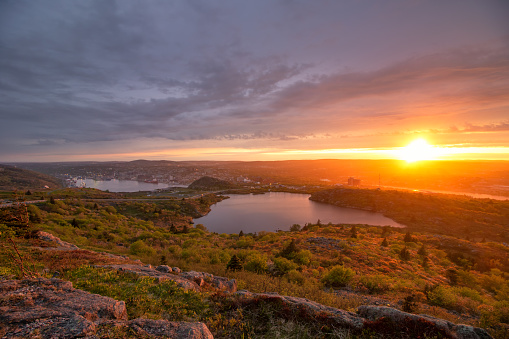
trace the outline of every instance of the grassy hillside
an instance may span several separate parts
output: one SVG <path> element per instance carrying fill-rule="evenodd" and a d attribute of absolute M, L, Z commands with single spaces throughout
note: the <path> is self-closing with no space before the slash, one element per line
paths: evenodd
<path fill-rule="evenodd" d="M 388 305 L 411 312 L 427 314 L 459 323 L 465 323 L 489 329 L 495 337 L 505 338 L 509 327 L 509 247 L 496 239 L 484 242 L 461 239 L 453 236 L 366 225 L 322 224 L 293 225 L 287 232 L 261 232 L 257 234 L 220 234 L 208 232 L 202 225 L 191 225 L 193 215 L 206 213 L 210 205 L 223 199 L 214 195 L 208 195 L 198 199 L 179 199 L 156 201 L 113 201 L 109 199 L 84 200 L 68 193 L 68 198 L 29 206 L 30 227 L 47 231 L 92 252 L 64 251 L 45 251 L 37 248 L 45 245 L 40 240 L 18 237 L 16 241 L 26 261 L 36 272 L 50 276 L 57 270 L 63 278 L 73 281 L 79 288 L 125 300 L 133 318 L 141 315 L 157 319 L 204 321 L 216 338 L 261 338 L 300 334 L 302 338 L 335 337 L 328 330 L 316 328 L 299 318 L 283 319 L 276 310 L 264 307 L 249 309 L 235 303 L 230 297 L 207 292 L 184 293 L 168 285 L 174 300 L 148 293 L 154 290 L 153 282 L 103 271 L 91 266 L 100 260 L 94 252 L 101 251 L 123 255 L 154 265 L 165 264 L 187 270 L 201 271 L 237 279 L 239 288 L 257 292 L 273 292 L 307 298 L 323 304 L 352 311 L 362 304 Z M 7 278 L 21 274 L 3 246 L 0 261 L 0 275 Z M 490 217 L 493 212 L 466 209 L 461 213 L 470 218 Z M 238 271 L 225 270 L 234 256 L 240 259 L 242 269 Z M 367 332 L 362 338 L 377 337 Z"/>
<path fill-rule="evenodd" d="M 324 190 L 312 194 L 311 200 L 332 204 L 338 206 L 355 208 L 382 213 L 386 216 L 398 222 L 408 226 L 411 231 L 424 231 L 480 241 L 483 239 L 504 242 L 509 242 L 509 200 L 501 201 L 486 199 L 476 199 L 465 196 L 437 194 L 390 190 L 339 188 L 338 189 Z"/>
<path fill-rule="evenodd" d="M 48 175 L 28 170 L 6 165 L 0 165 L 0 190 L 44 190 L 46 185 L 50 189 L 56 189 L 61 187 L 61 184 L 59 180 Z"/>

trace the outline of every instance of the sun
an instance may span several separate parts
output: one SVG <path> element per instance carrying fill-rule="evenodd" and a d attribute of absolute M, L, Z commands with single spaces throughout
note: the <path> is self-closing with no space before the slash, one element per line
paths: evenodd
<path fill-rule="evenodd" d="M 441 154 L 438 148 L 429 144 L 426 140 L 421 138 L 413 141 L 408 145 L 400 149 L 398 153 L 398 157 L 402 160 L 404 160 L 409 163 L 418 161 L 423 160 L 434 160 Z"/>

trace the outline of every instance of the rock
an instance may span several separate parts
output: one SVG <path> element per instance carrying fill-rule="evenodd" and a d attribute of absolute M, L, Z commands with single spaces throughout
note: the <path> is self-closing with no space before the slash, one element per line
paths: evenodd
<path fill-rule="evenodd" d="M 487 339 L 492 337 L 483 329 L 461 324 L 457 325 L 446 320 L 436 318 L 426 315 L 419 315 L 408 313 L 389 307 L 364 305 L 358 307 L 358 315 L 368 320 L 364 327 L 376 328 L 379 332 L 382 327 L 390 327 L 389 322 L 396 325 L 401 328 L 404 327 L 412 329 L 414 335 L 420 335 L 437 336 L 445 338 L 472 339 Z M 383 322 L 386 326 L 381 326 Z"/>
<path fill-rule="evenodd" d="M 155 269 L 160 272 L 167 273 L 173 272 L 172 271 L 172 270 L 169 266 L 165 265 L 160 265 L 155 268 Z"/>
<path fill-rule="evenodd" d="M 29 337 L 38 332 L 45 338 L 75 337 L 88 335 L 95 332 L 98 319 L 107 320 L 127 320 L 127 314 L 124 302 L 74 289 L 71 283 L 57 279 L 47 279 L 41 278 L 32 280 L 9 280 L 0 282 L 1 305 L 0 310 L 0 321 L 4 334 L 3 338 L 20 337 Z"/>
<path fill-rule="evenodd" d="M 282 296 L 276 293 L 252 293 L 243 289 L 235 294 L 245 301 L 252 300 L 256 302 L 260 300 L 264 300 L 268 302 L 279 302 L 288 307 L 301 317 L 306 314 L 311 318 L 316 318 L 316 321 L 332 322 L 338 327 L 350 329 L 356 331 L 361 331 L 365 320 L 354 313 L 331 307 L 320 304 L 305 298 L 300 298 L 288 296 Z"/>
<path fill-rule="evenodd" d="M 177 273 L 181 273 L 181 272 L 180 268 L 177 267 L 173 267 L 172 270 L 173 272 L 179 274 Z"/>
<path fill-rule="evenodd" d="M 201 287 L 205 286 L 206 284 L 210 284 L 215 288 L 231 293 L 235 293 L 237 290 L 237 283 L 235 279 L 229 280 L 224 277 L 215 276 L 211 274 L 203 272 L 190 271 L 188 272 L 181 272 L 180 276 L 193 281 L 197 283 Z"/>
<path fill-rule="evenodd" d="M 52 242 L 56 243 L 58 246 L 57 248 L 53 248 L 51 249 L 68 250 L 74 250 L 79 249 L 76 245 L 66 242 L 63 241 L 57 237 L 47 232 L 42 231 L 38 231 L 36 234 L 38 238 L 45 241 Z"/>
<path fill-rule="evenodd" d="M 4 338 L 29 338 L 34 337 L 47 339 L 60 338 L 73 338 L 84 337 L 92 339 L 102 337 L 101 333 L 104 329 L 110 338 L 111 333 L 108 329 L 121 333 L 130 333 L 135 332 L 137 337 L 149 338 L 204 339 L 213 339 L 212 335 L 205 324 L 197 322 L 172 322 L 164 320 L 136 319 L 127 321 L 127 314 L 124 302 L 72 288 L 72 283 L 57 279 L 40 279 L 31 280 L 9 280 L 0 282 L 0 335 Z"/>
<path fill-rule="evenodd" d="M 293 312 L 293 316 L 301 319 L 321 323 L 325 326 L 332 324 L 336 327 L 348 329 L 354 333 L 361 333 L 365 330 L 369 330 L 378 334 L 382 337 L 393 338 L 435 337 L 461 339 L 488 339 L 493 338 L 483 329 L 461 324 L 454 324 L 448 321 L 425 315 L 417 315 L 404 312 L 389 307 L 375 306 L 360 306 L 356 313 L 349 312 L 320 304 L 307 299 L 288 296 L 282 296 L 276 293 L 252 293 L 242 289 L 235 294 L 243 306 L 253 305 L 259 307 L 260 302 L 275 303 L 279 308 L 286 307 L 289 311 Z"/>
<path fill-rule="evenodd" d="M 200 289 L 199 285 L 194 282 L 187 279 L 174 274 L 166 273 L 160 271 L 152 268 L 140 265 L 98 265 L 95 267 L 103 267 L 115 269 L 121 271 L 127 272 L 131 272 L 139 275 L 144 276 L 152 277 L 161 281 L 171 280 L 176 282 L 178 286 L 185 289 L 199 291 Z"/>
<path fill-rule="evenodd" d="M 155 320 L 138 318 L 128 322 L 129 327 L 133 329 L 141 336 L 151 336 L 167 338 L 177 338 L 208 339 L 213 339 L 213 336 L 205 324 L 198 322 L 190 323 L 192 322 L 172 322 L 164 320 Z"/>

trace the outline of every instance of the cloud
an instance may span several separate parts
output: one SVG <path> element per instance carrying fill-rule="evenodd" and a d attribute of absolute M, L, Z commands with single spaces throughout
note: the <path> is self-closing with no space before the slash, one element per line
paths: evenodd
<path fill-rule="evenodd" d="M 2 72 L 0 79 L 0 142 L 19 152 L 29 143 L 33 148 L 84 144 L 109 143 L 136 138 L 158 138 L 171 141 L 217 140 L 247 143 L 251 140 L 290 143 L 314 138 L 328 134 L 333 138 L 343 135 L 368 135 L 384 130 L 412 129 L 407 124 L 413 122 L 428 130 L 440 119 L 445 126 L 460 125 L 470 121 L 474 126 L 487 126 L 501 120 L 508 104 L 509 68 L 507 40 L 500 40 L 500 26 L 503 10 L 497 11 L 475 4 L 464 5 L 465 13 L 479 13 L 481 6 L 489 14 L 473 16 L 469 24 L 454 10 L 456 5 L 443 5 L 435 27 L 442 29 L 443 35 L 425 35 L 421 41 L 409 39 L 393 21 L 420 34 L 430 26 L 420 19 L 408 26 L 408 19 L 424 8 L 414 5 L 405 6 L 331 2 L 259 1 L 247 4 L 232 2 L 213 4 L 207 1 L 142 2 L 138 1 L 97 1 L 73 2 L 56 0 L 51 2 L 7 1 L 0 3 L 0 68 Z M 456 23 L 465 33 L 448 30 L 452 22 Z M 473 22 L 482 22 L 490 17 L 489 25 L 470 27 Z M 438 8 L 428 4 L 430 13 Z"/>

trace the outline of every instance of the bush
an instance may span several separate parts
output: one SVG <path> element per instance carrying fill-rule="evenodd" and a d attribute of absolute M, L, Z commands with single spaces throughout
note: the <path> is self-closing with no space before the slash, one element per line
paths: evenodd
<path fill-rule="evenodd" d="M 258 254 L 255 255 L 251 256 L 247 262 L 244 266 L 245 270 L 257 273 L 265 273 L 267 270 L 267 259 Z"/>
<path fill-rule="evenodd" d="M 129 251 L 130 254 L 142 256 L 140 255 L 151 255 L 149 256 L 155 255 L 156 251 L 151 247 L 146 244 L 143 240 L 139 240 L 131 244 Z"/>
<path fill-rule="evenodd" d="M 290 282 L 295 283 L 299 285 L 303 285 L 304 284 L 306 279 L 303 274 L 299 272 L 296 270 L 290 270 L 286 275 L 287 280 Z"/>
<path fill-rule="evenodd" d="M 368 275 L 359 277 L 359 282 L 367 289 L 370 294 L 381 293 L 390 290 L 392 287 L 390 280 L 386 276 L 382 275 Z"/>
<path fill-rule="evenodd" d="M 346 286 L 352 279 L 356 273 L 352 269 L 346 268 L 342 265 L 338 265 L 333 267 L 322 279 L 322 283 L 323 283 L 327 286 L 331 287 L 335 287 L 337 288 Z"/>
<path fill-rule="evenodd" d="M 448 309 L 453 308 L 456 304 L 458 299 L 451 289 L 441 285 L 439 285 L 431 290 L 426 294 L 430 304 L 436 306 L 444 307 Z"/>
<path fill-rule="evenodd" d="M 291 261 L 285 258 L 281 257 L 274 259 L 274 265 L 275 273 L 278 275 L 283 275 L 287 273 L 292 270 L 295 270 L 298 266 L 298 265 Z"/>
<path fill-rule="evenodd" d="M 308 265 L 310 262 L 313 255 L 312 254 L 309 250 L 303 250 L 294 255 L 293 261 L 300 265 Z"/>

